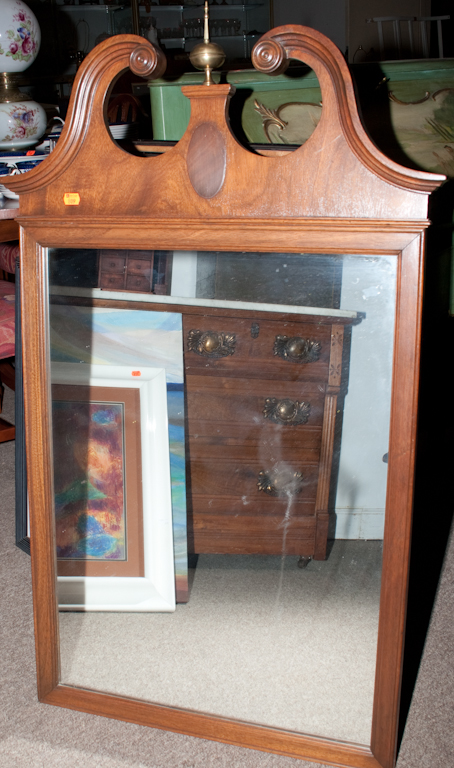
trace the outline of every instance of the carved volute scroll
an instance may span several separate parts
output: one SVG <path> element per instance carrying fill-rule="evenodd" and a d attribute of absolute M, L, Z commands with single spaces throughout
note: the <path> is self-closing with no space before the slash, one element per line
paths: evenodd
<path fill-rule="evenodd" d="M 160 77 L 165 71 L 167 63 L 163 51 L 151 45 L 145 39 L 130 35 L 121 35 L 104 41 L 84 59 L 74 82 L 68 114 L 60 139 L 42 173 L 31 180 L 31 184 L 20 185 L 21 194 L 56 180 L 71 164 L 81 147 L 88 132 L 94 142 L 98 142 L 98 147 L 105 143 L 109 134 L 104 118 L 104 106 L 107 94 L 115 77 L 129 68 L 139 77 Z"/>
<path fill-rule="evenodd" d="M 380 177 L 392 184 L 420 191 L 427 191 L 428 173 L 424 179 L 420 171 L 406 169 L 406 179 L 402 177 L 403 167 L 391 161 L 378 150 L 369 138 L 364 129 L 359 118 L 351 76 L 344 58 L 341 53 L 333 43 L 326 45 L 326 38 L 314 30 L 302 27 L 296 28 L 287 26 L 276 28 L 262 36 L 252 50 L 252 62 L 257 70 L 272 75 L 282 74 L 286 70 L 291 59 L 303 61 L 313 69 L 321 86 L 323 108 L 320 122 L 325 130 L 329 130 L 334 142 L 338 142 L 342 135 L 350 149 L 361 162 Z M 438 185 L 432 173 L 431 191 Z M 331 154 L 327 146 L 324 151 Z"/>

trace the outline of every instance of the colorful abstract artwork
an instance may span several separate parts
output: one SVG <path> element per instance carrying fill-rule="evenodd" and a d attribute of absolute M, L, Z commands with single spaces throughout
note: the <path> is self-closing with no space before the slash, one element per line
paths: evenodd
<path fill-rule="evenodd" d="M 124 457 L 124 423 L 123 404 L 116 403 L 75 402 L 54 400 L 52 409 L 54 449 L 58 458 L 54 468 L 57 557 L 64 558 L 106 560 L 124 560 L 126 555 L 125 486 Z"/>
<path fill-rule="evenodd" d="M 110 307 L 89 307 L 66 304 L 50 304 L 51 348 L 52 361 L 59 362 L 112 365 L 154 366 L 165 368 L 166 372 L 170 454 L 173 531 L 177 601 L 182 603 L 188 599 L 187 523 L 186 500 L 184 409 L 184 389 L 182 317 L 179 313 L 121 309 L 121 301 Z"/>

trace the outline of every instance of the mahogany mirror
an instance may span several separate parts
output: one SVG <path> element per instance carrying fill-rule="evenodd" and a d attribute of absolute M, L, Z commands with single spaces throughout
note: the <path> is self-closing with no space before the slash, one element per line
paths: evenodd
<path fill-rule="evenodd" d="M 308 141 L 293 152 L 255 152 L 237 142 L 228 125 L 229 85 L 189 86 L 183 90 L 191 102 L 191 121 L 182 139 L 168 151 L 145 157 L 129 154 L 112 140 L 105 122 L 105 106 L 112 80 L 129 66 L 136 75 L 159 77 L 165 66 L 162 53 L 137 36 L 120 36 L 104 41 L 83 62 L 75 82 L 67 121 L 54 153 L 35 170 L 10 183 L 20 195 L 25 400 L 38 685 L 42 702 L 310 760 L 362 768 L 392 768 L 395 756 L 412 507 L 424 239 L 429 194 L 445 177 L 402 168 L 382 155 L 368 139 L 358 117 L 350 75 L 341 54 L 323 34 L 292 25 L 268 32 L 254 48 L 253 65 L 264 73 L 284 73 L 290 59 L 302 60 L 316 72 L 323 95 L 322 117 Z"/>

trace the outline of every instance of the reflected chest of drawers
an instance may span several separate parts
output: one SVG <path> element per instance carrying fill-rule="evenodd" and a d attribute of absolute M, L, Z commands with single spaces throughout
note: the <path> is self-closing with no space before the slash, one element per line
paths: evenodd
<path fill-rule="evenodd" d="M 151 292 L 152 291 L 154 251 L 141 251 L 99 250 L 99 270 L 98 283 L 100 288 L 108 290 Z"/>
<path fill-rule="evenodd" d="M 321 559 L 326 556 L 329 516 L 328 510 L 338 396 L 341 390 L 344 327 L 351 319 L 321 315 L 255 316 L 239 312 L 234 316 L 184 314 L 185 368 L 187 394 L 189 545 L 194 553 L 290 554 Z"/>

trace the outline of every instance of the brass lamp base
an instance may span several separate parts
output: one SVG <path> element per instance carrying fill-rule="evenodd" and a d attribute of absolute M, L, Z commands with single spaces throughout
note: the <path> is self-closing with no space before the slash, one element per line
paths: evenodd
<path fill-rule="evenodd" d="M 27 93 L 20 91 L 17 85 L 17 77 L 13 74 L 5 72 L 0 73 L 0 103 L 5 103 L 21 101 L 29 101 L 33 98 Z"/>

